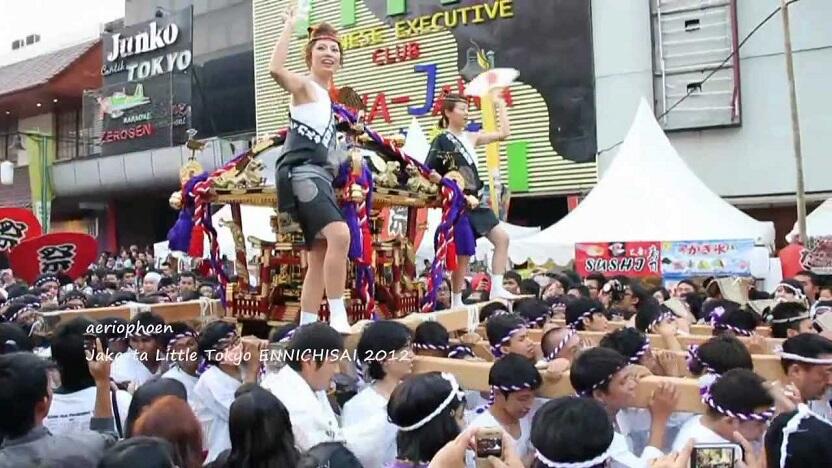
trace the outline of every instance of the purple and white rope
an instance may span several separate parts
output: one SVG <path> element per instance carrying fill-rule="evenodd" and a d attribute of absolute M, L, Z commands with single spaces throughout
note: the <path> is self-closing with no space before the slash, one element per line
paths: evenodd
<path fill-rule="evenodd" d="M 9 322 L 15 322 L 18 317 L 27 312 L 32 312 L 40 310 L 42 303 L 34 302 L 32 303 L 26 304 L 22 307 L 10 317 Z"/>
<path fill-rule="evenodd" d="M 712 321 L 711 324 L 712 327 L 719 330 L 726 330 L 734 332 L 736 334 L 747 337 L 753 336 L 754 332 L 737 327 L 728 324 Z"/>
<path fill-rule="evenodd" d="M 577 318 L 572 322 L 567 325 L 571 328 L 576 328 L 579 323 L 584 319 L 590 319 L 593 314 L 599 312 L 598 308 L 592 307 L 587 311 L 583 313 Z"/>
<path fill-rule="evenodd" d="M 548 362 L 550 362 L 557 358 L 558 354 L 565 348 L 568 343 L 577 333 L 573 328 L 569 327 L 567 333 L 561 341 L 557 343 L 555 347 L 546 355 L 544 359 Z"/>
<path fill-rule="evenodd" d="M 448 358 L 461 359 L 467 356 L 470 357 L 476 357 L 472 350 L 466 346 L 459 345 L 454 347 L 448 354 Z"/>
<path fill-rule="evenodd" d="M 598 382 L 593 384 L 591 388 L 583 392 L 578 392 L 577 395 L 585 397 L 591 397 L 593 392 L 597 389 L 606 384 L 610 382 L 616 374 L 627 367 L 629 363 L 625 364 L 625 365 L 617 367 L 613 372 L 603 379 Z"/>
<path fill-rule="evenodd" d="M 724 415 L 744 421 L 756 421 L 767 422 L 774 416 L 775 412 L 774 406 L 760 413 L 749 413 L 735 412 L 716 403 L 710 393 L 707 393 L 702 396 L 702 402 L 707 406 Z"/>
<path fill-rule="evenodd" d="M 642 345 L 633 355 L 628 358 L 628 361 L 632 364 L 638 364 L 641 360 L 644 355 L 650 350 L 650 343 L 647 337 Z"/>
<path fill-rule="evenodd" d="M 666 319 L 671 318 L 675 318 L 675 315 L 671 312 L 662 312 L 649 324 L 647 330 L 648 332 L 656 326 Z"/>
<path fill-rule="evenodd" d="M 687 362 L 688 368 L 693 374 L 692 366 L 691 365 L 693 361 L 700 363 L 704 373 L 718 375 L 720 374 L 714 369 L 700 357 L 698 352 L 699 346 L 697 345 L 689 345 L 687 349 Z"/>
<path fill-rule="evenodd" d="M 198 338 L 198 333 L 188 330 L 187 330 L 180 333 L 176 334 L 169 339 L 167 345 L 167 349 L 170 350 L 176 341 L 180 339 L 189 337 Z"/>
<path fill-rule="evenodd" d="M 509 393 L 512 393 L 526 389 L 531 389 L 532 385 L 529 383 L 524 383 L 521 385 L 512 385 L 508 386 L 496 385 L 491 385 L 489 397 L 486 404 L 479 407 L 474 410 L 476 414 L 481 414 L 484 412 L 494 404 L 496 397 L 496 391 L 498 390 Z"/>
<path fill-rule="evenodd" d="M 502 357 L 504 353 L 502 352 L 501 347 L 509 343 L 513 335 L 526 328 L 525 326 L 518 326 L 508 332 L 504 337 L 500 339 L 499 344 L 491 346 L 491 351 L 495 358 Z"/>
<path fill-rule="evenodd" d="M 412 345 L 413 349 L 417 350 L 430 351 L 447 351 L 449 347 L 446 345 L 438 345 L 423 343 L 413 343 Z"/>

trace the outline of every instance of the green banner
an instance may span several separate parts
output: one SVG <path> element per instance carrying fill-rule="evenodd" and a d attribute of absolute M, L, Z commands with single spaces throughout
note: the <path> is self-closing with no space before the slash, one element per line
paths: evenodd
<path fill-rule="evenodd" d="M 508 181 L 509 189 L 513 192 L 529 192 L 528 163 L 528 142 L 524 141 L 511 142 L 507 145 L 508 173 Z"/>
<path fill-rule="evenodd" d="M 25 147 L 28 158 L 28 167 L 33 210 L 41 224 L 44 233 L 49 232 L 49 223 L 51 208 L 51 202 L 54 198 L 50 175 L 50 169 L 55 157 L 54 144 L 52 138 L 47 135 L 26 135 L 26 143 Z"/>

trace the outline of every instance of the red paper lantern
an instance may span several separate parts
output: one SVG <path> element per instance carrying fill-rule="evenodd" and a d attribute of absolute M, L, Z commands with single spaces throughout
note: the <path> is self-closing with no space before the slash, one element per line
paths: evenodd
<path fill-rule="evenodd" d="M 86 234 L 66 232 L 52 233 L 22 242 L 12 250 L 9 256 L 9 261 L 14 274 L 31 284 L 40 275 L 46 273 L 57 273 L 61 272 L 74 280 L 86 272 L 89 266 L 95 261 L 98 248 L 97 241 L 93 237 Z"/>

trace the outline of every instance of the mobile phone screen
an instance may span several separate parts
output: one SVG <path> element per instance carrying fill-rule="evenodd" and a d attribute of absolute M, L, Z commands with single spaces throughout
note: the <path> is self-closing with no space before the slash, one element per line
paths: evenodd
<path fill-rule="evenodd" d="M 476 454 L 478 458 L 487 458 L 490 456 L 494 456 L 501 459 L 502 453 L 502 437 L 498 435 L 496 436 L 492 436 L 476 437 Z"/>
<path fill-rule="evenodd" d="M 740 457 L 739 451 L 739 447 L 733 444 L 718 445 L 694 446 L 691 456 L 691 468 L 734 468 L 736 460 Z"/>

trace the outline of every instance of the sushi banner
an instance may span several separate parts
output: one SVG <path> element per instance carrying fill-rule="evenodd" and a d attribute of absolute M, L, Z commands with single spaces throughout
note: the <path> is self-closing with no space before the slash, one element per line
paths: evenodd
<path fill-rule="evenodd" d="M 748 239 L 740 240 L 679 241 L 673 242 L 663 242 L 661 250 L 662 258 L 662 271 L 664 279 L 678 279 L 707 276 L 751 276 L 751 260 L 755 241 Z"/>
<path fill-rule="evenodd" d="M 661 243 L 653 241 L 645 242 L 611 242 L 575 243 L 575 265 L 577 273 L 583 277 L 595 272 L 602 273 L 607 277 L 621 275 L 633 277 L 654 276 L 661 276 Z"/>

